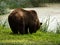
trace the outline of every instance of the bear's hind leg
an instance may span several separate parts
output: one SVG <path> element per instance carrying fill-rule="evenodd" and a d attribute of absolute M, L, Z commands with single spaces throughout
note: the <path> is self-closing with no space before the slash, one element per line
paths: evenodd
<path fill-rule="evenodd" d="M 17 31 L 16 27 L 11 26 L 11 31 L 12 29 L 13 34 L 18 34 L 18 29 Z"/>
<path fill-rule="evenodd" d="M 28 34 L 28 26 L 25 26 L 25 34 Z"/>
<path fill-rule="evenodd" d="M 21 22 L 20 24 L 19 22 L 18 28 L 18 32 L 21 34 L 25 34 L 25 25 Z"/>

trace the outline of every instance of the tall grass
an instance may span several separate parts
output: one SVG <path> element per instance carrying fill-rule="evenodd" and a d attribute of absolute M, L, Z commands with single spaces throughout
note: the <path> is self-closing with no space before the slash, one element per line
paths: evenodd
<path fill-rule="evenodd" d="M 1 20 L 0 21 L 0 29 L 9 28 L 7 21 L 7 19 L 3 20 L 5 21 Z"/>
<path fill-rule="evenodd" d="M 57 22 L 57 26 L 56 33 L 59 34 L 60 34 L 60 23 Z"/>
<path fill-rule="evenodd" d="M 47 30 L 51 30 L 49 29 L 48 29 L 50 25 L 50 22 L 51 24 L 53 20 L 54 22 L 54 19 L 50 20 L 50 15 L 42 25 L 40 28 L 40 31 L 44 32 L 48 32 Z M 56 33 L 56 34 L 60 34 L 60 24 L 57 20 L 56 22 L 57 24 L 55 29 L 53 31 L 53 29 L 50 31 L 49 32 Z M 56 31 L 57 32 L 55 32 L 55 31 Z"/>
<path fill-rule="evenodd" d="M 43 32 L 47 32 L 49 26 L 50 18 L 51 17 L 47 18 L 45 22 L 44 22 L 40 28 L 41 31 Z"/>

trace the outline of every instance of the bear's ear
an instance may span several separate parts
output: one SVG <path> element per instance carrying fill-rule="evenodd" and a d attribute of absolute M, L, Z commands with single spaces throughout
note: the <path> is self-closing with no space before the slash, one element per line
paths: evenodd
<path fill-rule="evenodd" d="M 35 10 L 31 10 L 31 13 L 36 14 L 37 14 Z"/>
<path fill-rule="evenodd" d="M 40 22 L 40 25 L 42 25 L 42 22 Z"/>

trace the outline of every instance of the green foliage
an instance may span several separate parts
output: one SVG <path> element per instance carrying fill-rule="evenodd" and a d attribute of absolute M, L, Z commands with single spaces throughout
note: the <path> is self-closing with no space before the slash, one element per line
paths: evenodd
<path fill-rule="evenodd" d="M 3 1 L 1 1 L 0 4 L 0 15 L 8 13 L 7 8 L 8 7 L 6 3 Z"/>
<path fill-rule="evenodd" d="M 59 3 L 60 2 L 60 0 L 0 0 L 0 3 L 3 2 L 2 6 L 4 4 L 5 6 L 4 6 L 4 9 L 5 9 L 6 5 L 8 5 L 9 8 L 42 7 L 42 6 L 46 6 L 45 3 Z M 0 5 L 1 5 L 1 4 Z M 3 6 L 2 7 L 3 7 Z M 6 12 L 6 11 L 5 11 Z"/>
<path fill-rule="evenodd" d="M 29 1 L 30 0 L 7 0 L 5 1 L 9 6 L 9 8 L 19 8 L 28 7 L 32 7 L 32 6 Z"/>
<path fill-rule="evenodd" d="M 40 7 L 44 6 L 46 6 L 42 4 L 49 3 L 56 3 L 60 2 L 60 0 L 30 0 L 31 4 L 35 7 L 38 7 L 42 6 Z"/>
<path fill-rule="evenodd" d="M 38 0 L 30 0 L 31 4 L 35 7 L 38 7 L 40 2 L 40 0 L 36 1 Z"/>

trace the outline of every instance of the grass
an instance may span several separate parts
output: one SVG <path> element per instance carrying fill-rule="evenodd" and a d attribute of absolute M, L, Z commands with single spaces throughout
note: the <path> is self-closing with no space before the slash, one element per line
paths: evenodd
<path fill-rule="evenodd" d="M 23 34 L 25 35 L 17 34 L 11 34 L 11 29 L 9 28 L 3 28 L 1 25 L 0 28 L 0 45 L 59 45 L 60 43 L 60 34 L 53 33 L 49 32 L 51 33 L 47 32 L 43 32 L 39 30 L 35 33 L 31 34 Z"/>

